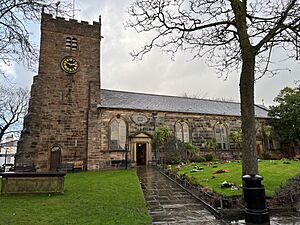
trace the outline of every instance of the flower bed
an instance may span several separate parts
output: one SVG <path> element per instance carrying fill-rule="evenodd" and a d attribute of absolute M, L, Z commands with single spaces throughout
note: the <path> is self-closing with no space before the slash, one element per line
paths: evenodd
<path fill-rule="evenodd" d="M 180 185 L 201 201 L 214 213 L 219 216 L 227 219 L 238 218 L 243 215 L 244 203 L 242 196 L 242 186 L 236 182 L 227 182 L 228 186 L 218 189 L 222 191 L 219 193 L 209 186 L 200 185 L 199 182 L 199 177 L 205 177 L 203 171 L 209 168 L 202 165 L 209 165 L 207 164 L 189 164 L 182 170 L 179 165 L 173 166 L 159 166 L 161 172 Z M 269 186 L 268 193 L 267 204 L 271 212 L 278 211 L 293 211 L 297 206 L 300 199 L 300 193 L 299 188 L 293 188 L 295 185 L 299 187 L 300 179 L 300 175 L 293 178 L 293 174 L 297 174 L 297 170 L 295 173 L 289 171 L 288 176 L 292 178 L 289 181 L 286 173 L 285 176 L 286 182 L 282 179 L 285 189 L 281 188 L 277 190 L 271 197 L 272 191 Z M 222 186 L 221 177 L 227 175 L 234 176 L 234 172 L 222 164 L 217 163 L 218 167 L 214 167 L 212 162 L 209 169 L 211 178 L 206 178 L 200 179 L 205 184 L 209 179 L 218 181 Z M 283 165 L 288 167 L 287 161 L 279 161 L 275 162 L 269 162 L 265 165 L 264 161 L 260 166 L 261 170 L 264 171 L 263 166 L 267 166 L 270 169 L 269 163 Z M 299 169 L 300 162 L 291 163 L 290 164 L 293 171 L 292 166 Z M 269 185 L 274 185 L 274 181 L 270 181 L 270 177 L 269 175 L 265 182 Z M 185 172 L 188 167 L 189 173 Z M 241 182 L 241 178 L 237 179 Z M 233 162 L 238 164 L 240 162 Z M 201 174 L 198 176 L 194 174 Z M 225 195 L 221 194 L 225 192 Z"/>

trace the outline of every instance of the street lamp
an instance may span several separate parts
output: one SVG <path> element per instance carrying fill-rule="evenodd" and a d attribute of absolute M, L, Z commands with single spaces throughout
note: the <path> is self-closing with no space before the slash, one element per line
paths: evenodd
<path fill-rule="evenodd" d="M 4 161 L 4 172 L 8 172 L 6 170 L 7 156 L 8 149 L 6 148 L 5 152 Z"/>
<path fill-rule="evenodd" d="M 127 171 L 128 167 L 128 145 L 126 142 L 125 147 L 125 168 Z"/>
<path fill-rule="evenodd" d="M 156 138 L 156 126 L 157 112 L 152 112 L 153 123 L 154 129 L 153 138 Z M 157 164 L 157 151 L 156 147 L 157 149 L 156 142 L 153 146 L 154 156 L 156 164 Z M 157 142 L 157 140 L 154 141 Z"/>

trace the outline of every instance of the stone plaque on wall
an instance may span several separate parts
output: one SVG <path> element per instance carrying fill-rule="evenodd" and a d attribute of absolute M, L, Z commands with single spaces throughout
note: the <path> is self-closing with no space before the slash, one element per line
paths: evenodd
<path fill-rule="evenodd" d="M 148 118 L 143 114 L 133 114 L 131 117 L 132 121 L 138 125 L 143 125 L 147 123 L 148 122 Z"/>

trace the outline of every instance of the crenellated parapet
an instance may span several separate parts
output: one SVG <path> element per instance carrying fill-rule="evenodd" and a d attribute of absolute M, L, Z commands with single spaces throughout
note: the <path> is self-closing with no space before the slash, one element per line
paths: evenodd
<path fill-rule="evenodd" d="M 41 28 L 47 30 L 55 32 L 70 33 L 74 35 L 78 35 L 92 37 L 99 38 L 101 37 L 100 33 L 101 23 L 101 17 L 99 17 L 99 21 L 98 22 L 94 21 L 90 24 L 89 22 L 85 21 L 79 21 L 75 19 L 71 19 L 67 20 L 66 18 L 60 17 L 55 17 L 51 14 L 42 13 L 42 17 L 41 21 L 42 25 Z M 76 28 L 74 31 L 74 26 L 76 26 Z"/>

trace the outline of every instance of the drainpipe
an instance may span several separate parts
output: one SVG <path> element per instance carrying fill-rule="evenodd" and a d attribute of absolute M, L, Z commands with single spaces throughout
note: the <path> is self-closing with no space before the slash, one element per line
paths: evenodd
<path fill-rule="evenodd" d="M 152 116 L 154 124 L 154 130 L 153 137 L 157 136 L 156 135 L 156 126 L 157 112 L 152 112 Z M 157 143 L 155 143 L 153 150 L 154 152 L 155 164 L 157 165 Z"/>

